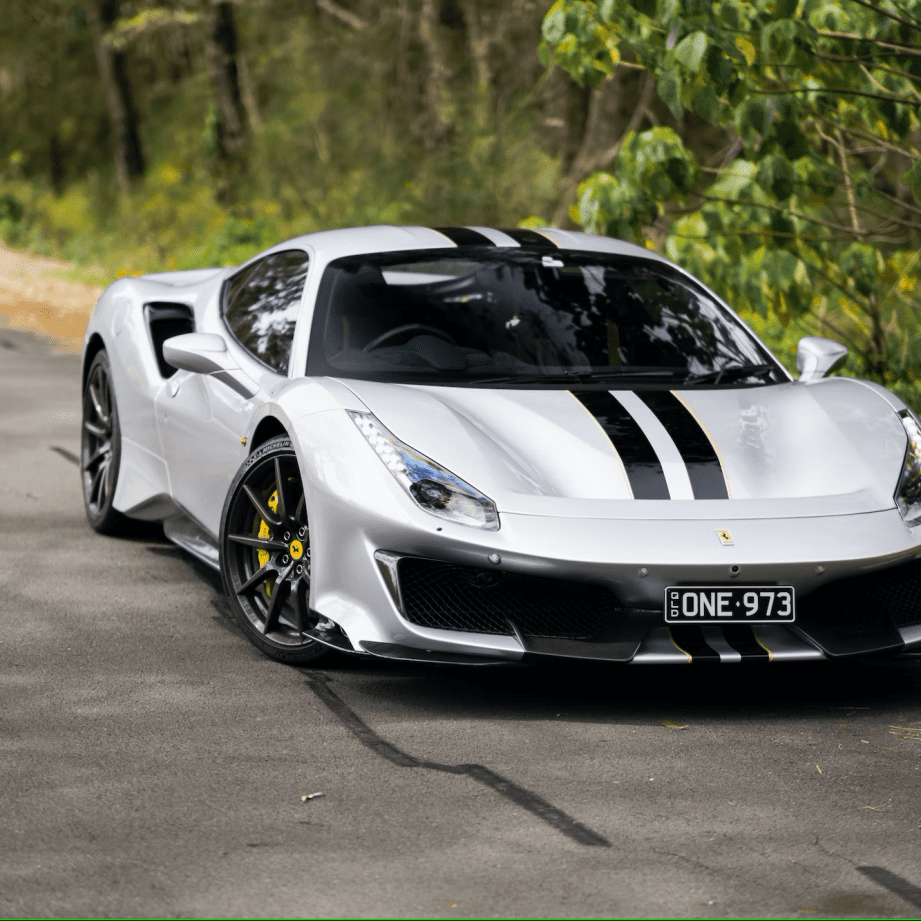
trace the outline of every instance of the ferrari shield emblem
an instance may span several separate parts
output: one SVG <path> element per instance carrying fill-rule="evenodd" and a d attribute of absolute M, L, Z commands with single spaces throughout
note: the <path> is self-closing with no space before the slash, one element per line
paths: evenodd
<path fill-rule="evenodd" d="M 716 533 L 720 541 L 723 546 L 734 546 L 734 541 L 730 532 L 724 529 L 718 529 Z"/>

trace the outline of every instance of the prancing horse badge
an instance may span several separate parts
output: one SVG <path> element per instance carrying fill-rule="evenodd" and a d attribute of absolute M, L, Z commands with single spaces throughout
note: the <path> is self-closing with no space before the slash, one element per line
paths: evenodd
<path fill-rule="evenodd" d="M 723 546 L 734 546 L 734 541 L 730 532 L 724 529 L 718 529 L 716 532 L 720 541 Z"/>

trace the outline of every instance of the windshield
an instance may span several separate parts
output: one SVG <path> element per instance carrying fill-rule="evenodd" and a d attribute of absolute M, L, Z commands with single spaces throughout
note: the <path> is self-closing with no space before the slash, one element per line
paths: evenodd
<path fill-rule="evenodd" d="M 564 386 L 574 381 L 603 380 L 606 387 L 628 386 L 640 379 L 674 385 L 700 378 L 703 384 L 762 384 L 786 379 L 775 360 L 732 313 L 719 306 L 712 295 L 666 264 L 634 257 L 562 251 L 548 255 L 546 250 L 457 248 L 449 250 L 366 255 L 335 260 L 327 267 L 319 290 L 308 357 L 307 374 L 392 382 L 540 386 Z"/>

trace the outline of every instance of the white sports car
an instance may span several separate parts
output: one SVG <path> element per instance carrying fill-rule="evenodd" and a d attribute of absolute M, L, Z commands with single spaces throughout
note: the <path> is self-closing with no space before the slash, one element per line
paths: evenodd
<path fill-rule="evenodd" d="M 107 288 L 92 314 L 84 341 L 82 474 L 88 519 L 97 531 L 114 532 L 129 519 L 162 521 L 167 538 L 220 571 L 232 605 L 251 640 L 273 658 L 297 664 L 317 659 L 328 650 L 421 662 L 491 664 L 555 658 L 651 663 L 801 660 L 900 652 L 921 646 L 921 434 L 918 417 L 894 395 L 872 382 L 824 376 L 845 358 L 842 345 L 812 336 L 800 342 L 797 381 L 718 297 L 665 258 L 617 240 L 569 231 L 379 226 L 314 233 L 279 244 L 236 268 L 170 272 L 122 279 Z"/>

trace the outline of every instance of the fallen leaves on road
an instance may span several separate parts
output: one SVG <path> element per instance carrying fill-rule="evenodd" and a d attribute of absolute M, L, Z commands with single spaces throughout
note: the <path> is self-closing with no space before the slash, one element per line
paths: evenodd
<path fill-rule="evenodd" d="M 306 802 L 326 795 L 322 792 L 317 792 L 301 796 L 301 802 Z"/>
<path fill-rule="evenodd" d="M 888 731 L 901 739 L 906 740 L 912 739 L 921 741 L 921 727 L 908 727 L 891 725 Z"/>
<path fill-rule="evenodd" d="M 818 773 L 822 774 L 824 773 L 822 767 L 821 769 L 820 765 L 816 764 L 815 766 Z"/>
<path fill-rule="evenodd" d="M 662 725 L 668 728 L 680 730 L 688 728 L 688 724 L 682 724 L 667 718 L 661 720 Z"/>

